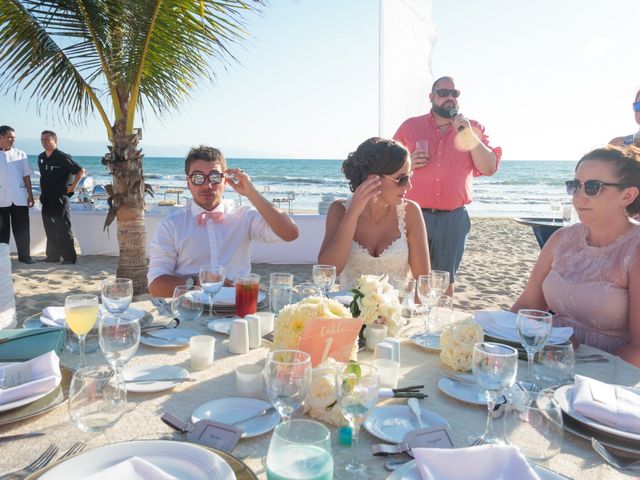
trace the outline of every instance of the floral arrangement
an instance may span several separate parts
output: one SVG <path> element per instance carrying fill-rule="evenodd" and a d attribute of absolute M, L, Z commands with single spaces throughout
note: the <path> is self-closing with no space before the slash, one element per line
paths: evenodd
<path fill-rule="evenodd" d="M 472 368 L 472 357 L 475 344 L 483 341 L 484 335 L 482 328 L 472 316 L 468 318 L 448 325 L 443 331 L 440 340 L 441 351 L 440 358 L 442 363 L 446 366 L 457 371 L 470 371 Z"/>
<path fill-rule="evenodd" d="M 328 358 L 325 362 L 313 369 L 312 376 L 311 386 L 304 402 L 304 411 L 313 418 L 335 426 L 339 426 L 348 425 L 337 402 L 336 380 L 336 376 L 344 370 L 345 364 L 336 361 L 332 358 Z"/>
<path fill-rule="evenodd" d="M 385 274 L 380 276 L 376 275 L 362 275 L 358 281 L 358 287 L 352 290 L 353 296 L 353 300 L 350 305 L 351 314 L 356 318 L 362 318 L 365 326 L 374 323 L 378 323 L 386 325 L 390 336 L 397 336 L 404 323 L 404 321 L 401 315 L 402 307 L 398 299 L 398 291 L 391 286 L 388 281 L 388 276 Z"/>
<path fill-rule="evenodd" d="M 279 313 L 275 323 L 274 336 L 274 340 L 272 346 L 272 350 L 279 349 L 297 349 L 300 344 L 301 335 L 307 322 L 311 319 L 318 318 L 352 318 L 349 310 L 337 301 L 323 297 L 307 297 L 299 302 L 284 307 Z"/>

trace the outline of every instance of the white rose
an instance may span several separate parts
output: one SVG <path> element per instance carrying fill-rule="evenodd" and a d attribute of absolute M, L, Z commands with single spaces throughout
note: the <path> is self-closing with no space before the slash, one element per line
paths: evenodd
<path fill-rule="evenodd" d="M 307 402 L 312 409 L 321 408 L 325 408 L 336 401 L 335 373 L 333 371 L 325 369 L 319 372 L 315 368 L 312 373 L 312 379 L 310 389 L 307 398 Z"/>

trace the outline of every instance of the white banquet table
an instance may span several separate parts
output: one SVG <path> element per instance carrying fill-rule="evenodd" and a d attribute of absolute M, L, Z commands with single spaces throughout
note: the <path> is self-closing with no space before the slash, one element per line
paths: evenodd
<path fill-rule="evenodd" d="M 4 443 L 0 457 L 0 472 L 5 473 L 26 466 L 51 443 L 58 444 L 62 453 L 76 441 L 85 441 L 88 449 L 108 444 L 133 440 L 166 439 L 184 440 L 184 436 L 174 431 L 160 420 L 160 416 L 167 411 L 186 421 L 197 406 L 212 400 L 235 396 L 235 368 L 242 364 L 263 362 L 268 351 L 269 343 L 265 341 L 262 348 L 251 350 L 247 355 L 232 355 L 227 352 L 227 337 L 209 331 L 194 321 L 184 327 L 216 336 L 215 363 L 206 370 L 194 372 L 190 369 L 188 347 L 180 350 L 153 348 L 141 344 L 137 354 L 127 365 L 177 365 L 187 369 L 196 382 L 180 384 L 173 389 L 155 393 L 128 393 L 130 409 L 114 427 L 97 434 L 81 432 L 70 421 L 66 402 L 55 409 L 32 419 L 0 426 L 0 436 L 31 432 L 45 432 L 44 436 Z M 450 424 L 453 438 L 458 446 L 464 446 L 469 435 L 483 432 L 487 408 L 463 403 L 447 396 L 438 390 L 437 383 L 442 376 L 438 354 L 427 351 L 404 340 L 401 349 L 402 363 L 399 387 L 420 384 L 424 384 L 429 397 L 420 401 L 421 407 L 432 411 L 445 418 Z M 605 464 L 586 441 L 565 431 L 562 451 L 543 466 L 567 477 L 589 480 L 635 478 L 632 474 L 616 470 Z M 576 364 L 576 372 L 609 382 L 630 385 L 640 385 L 640 370 L 612 356 L 609 363 Z M 266 455 L 270 437 L 268 433 L 257 437 L 241 440 L 233 453 L 244 461 L 261 480 L 267 477 L 261 458 Z M 390 474 L 384 468 L 385 458 L 371 456 L 370 446 L 381 442 L 363 429 L 360 435 L 359 456 L 370 468 L 373 479 L 384 479 Z M 331 427 L 336 478 L 346 478 L 340 473 L 350 458 L 350 448 L 337 443 L 337 428 Z M 88 363 L 105 363 L 99 351 L 88 356 Z M 155 309 L 148 301 L 133 304 L 156 315 Z M 602 352 L 582 345 L 578 351 L 582 353 Z M 76 357 L 64 352 L 63 361 L 74 361 Z M 371 359 L 370 353 L 360 353 L 360 359 L 366 361 Z M 385 402 L 405 404 L 406 400 L 392 399 Z M 525 374 L 526 363 L 520 361 L 520 371 Z"/>

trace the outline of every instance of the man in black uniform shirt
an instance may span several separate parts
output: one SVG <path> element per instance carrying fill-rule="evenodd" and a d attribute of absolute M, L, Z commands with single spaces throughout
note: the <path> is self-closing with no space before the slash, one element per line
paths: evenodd
<path fill-rule="evenodd" d="M 38 156 L 38 166 L 41 175 L 40 179 L 41 191 L 40 199 L 42 206 L 42 218 L 47 239 L 46 248 L 46 262 L 57 263 L 62 256 L 62 264 L 75 264 L 77 259 L 71 227 L 69 208 L 69 199 L 73 194 L 77 184 L 83 176 L 85 172 L 69 155 L 57 149 L 57 135 L 52 131 L 46 130 L 41 133 L 41 143 L 45 151 Z M 74 176 L 72 183 L 68 185 L 70 176 Z"/>

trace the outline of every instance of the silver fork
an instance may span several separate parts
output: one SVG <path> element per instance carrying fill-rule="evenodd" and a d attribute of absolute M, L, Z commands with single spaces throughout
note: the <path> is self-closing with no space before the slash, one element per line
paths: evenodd
<path fill-rule="evenodd" d="M 482 436 L 474 440 L 469 446 L 478 446 L 486 444 L 486 441 L 484 437 Z"/>
<path fill-rule="evenodd" d="M 593 449 L 608 463 L 616 468 L 623 470 L 640 470 L 640 460 L 633 460 L 619 457 L 615 455 L 604 447 L 599 441 L 592 437 L 591 442 Z"/>
<path fill-rule="evenodd" d="M 75 442 L 60 458 L 60 459 L 64 459 L 74 455 L 82 451 L 86 446 L 87 445 L 83 442 Z"/>
<path fill-rule="evenodd" d="M 15 480 L 25 478 L 36 471 L 46 466 L 54 457 L 57 453 L 59 449 L 56 445 L 50 445 L 45 451 L 30 464 L 20 470 L 2 475 L 0 476 L 0 480 Z"/>

